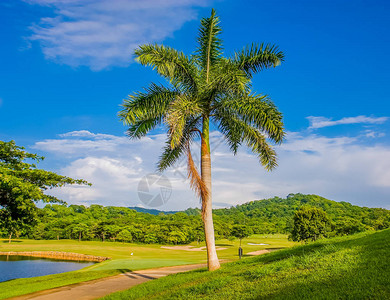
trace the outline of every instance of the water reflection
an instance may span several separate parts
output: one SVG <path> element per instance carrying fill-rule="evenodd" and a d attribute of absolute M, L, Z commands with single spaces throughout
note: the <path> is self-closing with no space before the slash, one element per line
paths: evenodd
<path fill-rule="evenodd" d="M 90 265 L 94 264 L 94 262 L 80 261 L 71 261 L 52 259 L 37 257 L 26 256 L 6 255 L 0 255 L 0 282 L 18 278 L 34 277 L 60 273 L 72 271 L 80 269 Z"/>

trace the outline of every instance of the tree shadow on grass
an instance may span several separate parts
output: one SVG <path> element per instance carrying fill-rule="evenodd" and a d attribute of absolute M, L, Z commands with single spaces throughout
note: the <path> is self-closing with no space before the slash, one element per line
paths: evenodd
<path fill-rule="evenodd" d="M 271 252 L 284 249 L 288 248 L 286 247 L 280 247 L 278 248 L 264 248 L 267 250 Z"/>
<path fill-rule="evenodd" d="M 134 271 L 130 269 L 116 269 L 123 275 L 127 275 L 124 273 L 130 273 Z"/>
<path fill-rule="evenodd" d="M 11 243 L 9 243 L 9 241 L 8 240 L 4 240 L 4 241 L 1 242 L 3 243 L 11 244 L 14 243 L 21 243 L 24 241 L 18 240 L 12 240 Z"/>
<path fill-rule="evenodd" d="M 152 280 L 153 279 L 157 279 L 158 277 L 149 276 L 138 272 L 137 271 L 133 271 L 129 269 L 119 269 L 119 270 L 122 274 L 120 275 L 123 275 L 129 278 L 134 279 L 139 279 L 140 277 Z"/>

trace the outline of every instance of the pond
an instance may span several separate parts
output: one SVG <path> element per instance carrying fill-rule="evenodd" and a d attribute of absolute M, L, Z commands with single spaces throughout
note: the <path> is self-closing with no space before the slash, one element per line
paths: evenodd
<path fill-rule="evenodd" d="M 18 278 L 34 277 L 60 273 L 77 270 L 93 264 L 96 262 L 84 261 L 70 261 L 51 259 L 38 257 L 22 256 L 15 255 L 15 256 L 0 255 L 0 282 Z"/>

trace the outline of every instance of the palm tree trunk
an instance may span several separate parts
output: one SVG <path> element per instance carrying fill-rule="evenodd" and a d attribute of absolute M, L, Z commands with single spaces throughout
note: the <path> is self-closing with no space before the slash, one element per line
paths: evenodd
<path fill-rule="evenodd" d="M 209 135 L 209 119 L 204 117 L 203 124 L 202 136 L 201 149 L 201 176 L 206 186 L 208 191 L 207 195 L 202 197 L 202 217 L 204 224 L 205 239 L 206 243 L 208 261 L 207 261 L 209 272 L 220 268 L 220 264 L 218 258 L 215 246 L 215 241 L 213 221 L 212 210 L 212 204 L 211 181 L 211 160 L 210 156 Z"/>
<path fill-rule="evenodd" d="M 9 243 L 11 243 L 12 237 L 12 231 L 9 236 Z"/>

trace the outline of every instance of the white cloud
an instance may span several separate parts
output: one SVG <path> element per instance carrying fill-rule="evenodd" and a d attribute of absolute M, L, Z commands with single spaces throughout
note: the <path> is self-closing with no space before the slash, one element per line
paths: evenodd
<path fill-rule="evenodd" d="M 162 148 L 165 142 L 165 135 L 156 134 L 141 140 L 130 140 L 126 137 L 122 137 L 106 134 L 97 134 L 84 130 L 60 134 L 58 139 L 49 139 L 35 143 L 34 148 L 53 155 L 46 160 L 61 160 L 64 166 L 55 171 L 73 178 L 82 178 L 93 184 L 91 187 L 85 186 L 69 186 L 59 189 L 50 190 L 50 193 L 70 203 L 85 204 L 99 203 L 105 205 L 132 206 L 141 205 L 137 192 L 138 184 L 143 176 L 155 172 L 155 167 Z M 186 168 L 178 168 L 167 172 L 174 192 L 172 198 L 163 209 L 177 209 L 174 207 L 196 206 L 198 202 L 186 183 Z M 181 201 L 187 197 L 188 201 Z"/>
<path fill-rule="evenodd" d="M 47 59 L 73 66 L 88 66 L 95 71 L 111 66 L 126 66 L 132 61 L 132 52 L 138 45 L 146 43 L 162 42 L 165 38 L 169 37 L 186 22 L 198 18 L 195 8 L 207 5 L 210 0 L 98 0 L 25 0 L 27 3 L 52 7 L 54 12 L 55 16 L 41 18 L 39 23 L 31 26 L 32 33 L 30 40 L 39 42 Z"/>
<path fill-rule="evenodd" d="M 108 157 L 88 157 L 82 159 L 78 159 L 74 161 L 69 165 L 61 169 L 61 173 L 72 177 L 85 179 L 93 183 L 92 187 L 86 186 L 68 186 L 64 188 L 51 191 L 52 194 L 61 197 L 65 196 L 67 200 L 72 203 L 87 204 L 99 203 L 106 205 L 125 205 L 129 203 L 129 197 L 134 195 L 134 190 L 133 186 L 137 184 L 140 178 L 138 174 L 142 174 L 143 171 L 139 161 L 131 159 L 115 159 Z"/>
<path fill-rule="evenodd" d="M 97 153 L 100 155 L 104 155 L 107 153 L 111 153 L 111 155 L 116 155 L 131 146 L 144 148 L 156 142 L 163 145 L 164 135 L 156 135 L 139 140 L 131 141 L 125 136 L 121 137 L 107 134 L 100 134 L 102 133 L 95 134 L 85 130 L 81 130 L 79 131 L 74 131 L 62 134 L 59 135 L 60 139 L 47 139 L 36 143 L 32 148 L 68 156 L 69 158 L 73 155 L 84 156 L 92 155 Z"/>
<path fill-rule="evenodd" d="M 382 132 L 378 132 L 371 130 L 365 130 L 363 133 L 365 137 L 370 138 L 384 137 L 386 134 Z"/>
<path fill-rule="evenodd" d="M 339 120 L 333 120 L 329 118 L 310 116 L 306 118 L 310 121 L 310 125 L 309 129 L 316 129 L 320 128 L 333 126 L 347 124 L 381 124 L 387 121 L 389 117 L 369 117 L 365 116 L 361 115 L 363 116 L 350 117 L 346 117 Z"/>
<path fill-rule="evenodd" d="M 212 156 L 213 178 L 213 202 L 234 205 L 254 200 L 276 196 L 284 197 L 290 193 L 303 193 L 318 194 L 333 200 L 349 202 L 360 205 L 385 207 L 389 205 L 390 193 L 390 146 L 375 143 L 375 137 L 372 136 L 370 145 L 364 145 L 360 139 L 364 136 L 350 137 L 326 137 L 321 135 L 289 132 L 285 143 L 276 148 L 279 156 L 279 167 L 271 172 L 266 172 L 260 165 L 256 157 L 242 149 L 236 157 L 231 154 L 227 146 L 219 143 L 222 139 L 219 133 L 213 132 Z M 93 187 L 75 187 L 71 186 L 53 191 L 57 196 L 71 203 L 135 206 L 142 205 L 137 193 L 138 184 L 142 177 L 153 172 L 165 140 L 165 135 L 152 135 L 144 139 L 131 141 L 127 138 L 104 134 L 97 134 L 84 131 L 62 134 L 60 138 L 37 142 L 34 147 L 55 154 L 62 158 L 66 153 L 68 161 L 59 172 L 72 177 L 85 179 L 93 183 Z M 165 172 L 172 185 L 172 197 L 161 209 L 168 210 L 177 210 L 199 206 L 199 201 L 189 188 L 186 176 L 186 164 L 184 160 L 174 167 Z M 195 162 L 199 162 L 199 148 L 195 145 L 193 152 Z"/>

